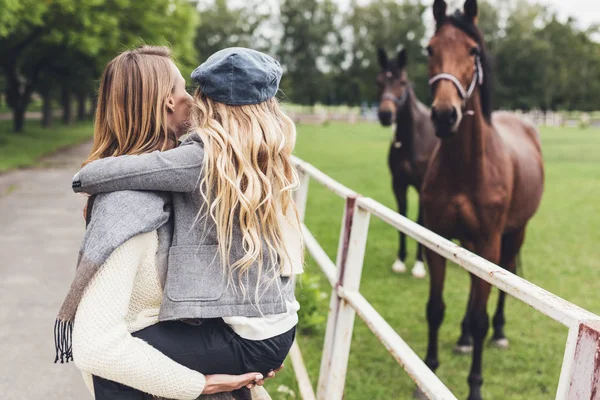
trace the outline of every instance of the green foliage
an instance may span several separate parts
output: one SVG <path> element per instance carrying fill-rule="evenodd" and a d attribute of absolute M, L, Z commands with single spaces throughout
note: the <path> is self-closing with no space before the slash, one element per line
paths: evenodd
<path fill-rule="evenodd" d="M 4 74 L 8 105 L 22 118 L 35 90 L 49 95 L 58 87 L 67 92 L 75 90 L 89 94 L 93 91 L 99 75 L 105 64 L 120 51 L 143 43 L 158 44 L 172 44 L 181 64 L 189 70 L 195 63 L 195 53 L 193 43 L 197 14 L 188 0 L 55 0 L 49 1 L 25 0 L 15 3 L 11 0 L 0 0 L 8 5 L 9 13 L 8 23 L 3 16 L 0 20 L 0 68 Z M 22 122 L 15 122 L 15 131 L 22 128 Z M 16 25 L 9 22 L 13 19 L 17 20 Z"/>
<path fill-rule="evenodd" d="M 320 64 L 327 65 L 325 56 L 327 46 L 336 40 L 334 18 L 338 11 L 337 7 L 332 0 L 283 0 L 280 4 L 280 16 L 282 36 L 278 49 L 278 56 L 285 68 L 286 73 L 281 84 L 282 89 L 291 100 L 303 104 L 314 104 L 321 98 L 327 96 L 326 83 L 326 77 L 319 68 Z"/>
<path fill-rule="evenodd" d="M 319 276 L 309 271 L 305 271 L 299 278 L 297 284 L 296 296 L 301 305 L 299 313 L 299 329 L 302 334 L 316 334 L 323 333 L 323 329 L 327 318 L 328 290 L 325 291 Z"/>
<path fill-rule="evenodd" d="M 402 2 L 391 0 L 374 0 L 363 5 L 354 1 L 345 19 L 351 37 L 350 54 L 350 65 L 344 74 L 347 81 L 352 82 L 349 91 L 345 95 L 349 104 L 355 105 L 365 100 L 370 101 L 376 101 L 376 93 L 375 78 L 380 69 L 377 60 L 377 47 L 383 48 L 388 52 L 390 57 L 394 57 L 399 49 L 406 48 L 408 56 L 408 73 L 412 81 L 416 83 L 416 90 L 419 97 L 425 100 L 429 91 L 427 83 L 427 68 L 422 46 L 426 29 L 422 18 L 427 7 L 420 2 L 414 0 Z"/>
<path fill-rule="evenodd" d="M 486 32 L 499 32 L 503 35 L 486 34 L 486 38 L 492 45 L 488 47 L 495 58 L 497 78 L 496 103 L 499 108 L 524 109 L 540 108 L 546 110 L 595 110 L 600 99 L 600 44 L 591 39 L 594 30 L 582 31 L 572 18 L 562 22 L 548 9 L 538 4 L 531 4 L 524 0 L 520 0 L 512 5 L 496 9 L 487 2 L 486 8 L 498 15 L 501 9 L 507 15 L 503 29 L 499 29 L 497 19 L 490 18 L 480 21 L 480 27 Z"/>
<path fill-rule="evenodd" d="M 263 10 L 259 1 L 244 2 L 242 6 L 234 7 L 230 6 L 226 0 L 218 0 L 200 9 L 200 22 L 196 32 L 195 47 L 199 57 L 196 64 L 201 63 L 218 50 L 229 47 L 247 47 L 259 50 L 268 51 L 270 46 L 269 40 L 259 32 L 259 28 L 266 22 L 270 15 L 268 10 Z"/>
<path fill-rule="evenodd" d="M 7 103 L 17 116 L 24 114 L 35 91 L 50 101 L 62 92 L 65 105 L 71 91 L 80 98 L 93 96 L 99 75 L 106 63 L 119 52 L 143 44 L 170 44 L 185 78 L 200 63 L 216 51 L 229 46 L 251 47 L 277 56 L 286 70 L 280 87 L 287 99 L 298 104 L 346 104 L 354 106 L 377 100 L 374 81 L 379 69 L 375 50 L 381 46 L 393 58 L 402 47 L 408 51 L 408 72 L 419 98 L 426 103 L 430 100 L 427 63 L 422 47 L 426 44 L 431 9 L 425 0 L 352 0 L 342 8 L 336 0 L 280 0 L 278 8 L 259 0 L 240 2 L 227 0 L 0 0 L 0 89 L 6 93 Z M 598 26 L 583 31 L 574 20 L 557 19 L 552 10 L 531 0 L 479 0 L 479 24 L 496 67 L 495 103 L 498 108 L 591 111 L 600 103 L 600 44 L 596 41 Z"/>
<path fill-rule="evenodd" d="M 283 39 L 279 47 L 279 55 L 286 69 L 282 86 L 289 99 L 300 104 L 344 104 L 357 105 L 363 101 L 376 101 L 374 79 L 379 70 L 376 54 L 377 47 L 384 47 L 392 57 L 403 46 L 408 52 L 408 72 L 418 96 L 426 103 L 429 99 L 427 61 L 423 54 L 423 45 L 427 43 L 425 17 L 431 11 L 426 2 L 418 0 L 395 1 L 389 0 L 351 1 L 346 11 L 340 11 L 326 1 L 284 0 L 281 5 Z M 487 49 L 495 60 L 496 84 L 495 103 L 498 108 L 560 110 L 594 110 L 600 103 L 600 43 L 592 39 L 599 27 L 582 30 L 573 19 L 558 20 L 550 8 L 526 0 L 494 2 L 479 0 L 479 25 L 484 35 Z"/>

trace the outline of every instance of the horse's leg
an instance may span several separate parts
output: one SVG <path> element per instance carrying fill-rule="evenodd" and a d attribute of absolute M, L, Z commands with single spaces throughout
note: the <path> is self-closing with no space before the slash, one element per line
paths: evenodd
<path fill-rule="evenodd" d="M 446 266 L 446 259 L 429 249 L 425 250 L 430 273 L 430 287 L 429 298 L 426 309 L 428 325 L 428 345 L 427 354 L 425 360 L 426 364 L 434 373 L 439 366 L 438 351 L 438 337 L 439 329 L 443 321 L 445 309 L 445 305 L 443 299 L 443 294 Z M 415 397 L 419 398 L 425 398 L 423 393 L 418 388 L 415 393 Z"/>
<path fill-rule="evenodd" d="M 484 345 L 484 341 L 489 329 L 489 317 L 487 311 L 487 304 L 492 286 L 487 282 L 471 274 L 473 294 L 473 301 L 469 315 L 469 322 L 471 333 L 473 340 L 473 355 L 471 368 L 468 379 L 470 390 L 468 400 L 482 400 L 481 387 L 483 383 L 482 366 L 482 360 Z M 483 242 L 476 246 L 477 254 L 491 262 L 496 264 L 499 262 L 501 245 L 501 235 L 496 235 Z"/>
<path fill-rule="evenodd" d="M 438 335 L 439 329 L 443 321 L 445 309 L 445 304 L 443 300 L 443 294 L 446 266 L 446 261 L 442 256 L 428 249 L 426 251 L 427 262 L 430 267 L 430 287 L 429 298 L 426 310 L 429 331 L 428 334 L 428 348 L 425 362 L 430 369 L 435 372 L 439 365 L 438 354 Z"/>
<path fill-rule="evenodd" d="M 472 281 L 471 280 L 469 296 L 465 313 L 465 315 L 461 323 L 461 334 L 459 338 L 455 347 L 455 352 L 461 354 L 467 354 L 472 352 L 473 348 L 469 322 L 469 315 L 473 302 L 474 293 Z M 476 251 L 472 243 L 467 241 L 462 241 L 461 243 L 463 247 L 471 252 Z"/>
<path fill-rule="evenodd" d="M 455 347 L 455 352 L 461 354 L 467 354 L 472 352 L 473 348 L 472 340 L 470 330 L 469 316 L 473 302 L 474 294 L 473 286 L 472 281 L 470 287 L 470 292 L 464 317 L 461 323 L 461 334 L 459 338 Z"/>
<path fill-rule="evenodd" d="M 516 258 L 524 241 L 525 233 L 525 228 L 519 231 L 507 234 L 503 237 L 500 261 L 500 265 L 507 270 L 513 273 L 516 271 Z M 505 319 L 504 312 L 506 295 L 503 291 L 499 291 L 499 297 L 496 311 L 492 321 L 493 323 L 494 333 L 492 339 L 492 343 L 496 346 L 502 348 L 507 348 L 509 344 L 504 332 Z"/>
<path fill-rule="evenodd" d="M 393 182 L 393 188 L 398 207 L 398 210 L 401 215 L 406 216 L 407 208 L 407 191 L 408 187 L 405 181 L 400 178 L 402 177 L 394 177 Z M 399 232 L 399 249 L 398 256 L 392 267 L 393 271 L 397 273 L 402 273 L 406 271 L 406 267 L 404 262 L 406 258 L 406 237 L 403 232 Z"/>
<path fill-rule="evenodd" d="M 417 248 L 416 261 L 414 266 L 412 270 L 412 275 L 416 278 L 421 278 L 421 279 L 426 277 L 426 271 L 425 266 L 423 262 L 423 247 L 421 243 L 417 241 Z M 423 225 L 422 205 L 419 199 L 419 206 L 417 222 L 418 224 Z"/>

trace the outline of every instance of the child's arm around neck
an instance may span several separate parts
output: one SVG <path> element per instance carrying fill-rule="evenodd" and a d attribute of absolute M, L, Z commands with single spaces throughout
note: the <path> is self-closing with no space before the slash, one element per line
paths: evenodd
<path fill-rule="evenodd" d="M 203 161 L 203 146 L 198 138 L 187 138 L 180 147 L 163 152 L 157 151 L 148 154 L 138 155 L 128 155 L 116 157 L 109 157 L 94 161 L 82 168 L 73 178 L 72 186 L 74 191 L 93 194 L 123 190 L 141 190 L 183 192 L 190 192 L 198 188 Z"/>

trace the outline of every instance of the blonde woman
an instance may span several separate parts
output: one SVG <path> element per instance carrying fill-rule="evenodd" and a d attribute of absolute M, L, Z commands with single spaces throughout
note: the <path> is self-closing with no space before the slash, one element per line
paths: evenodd
<path fill-rule="evenodd" d="M 237 390 L 247 385 L 263 384 L 259 371 L 239 376 L 219 375 L 204 376 L 195 365 L 168 348 L 161 349 L 158 340 L 154 343 L 146 339 L 148 328 L 157 324 L 162 297 L 166 267 L 166 254 L 171 243 L 172 225 L 170 196 L 153 192 L 131 192 L 123 191 L 92 196 L 88 204 L 86 235 L 81 250 L 76 277 L 60 311 L 55 328 L 57 361 L 65 362 L 74 359 L 96 399 L 149 399 L 153 396 L 175 399 L 196 399 L 199 395 Z M 121 54 L 108 64 L 101 78 L 92 151 L 85 163 L 90 165 L 104 157 L 146 153 L 174 148 L 180 135 L 187 131 L 192 97 L 185 91 L 185 81 L 171 59 L 168 48 L 146 46 Z M 184 324 L 193 341 L 217 345 L 207 323 L 201 328 Z M 191 154 L 192 145 L 182 150 L 191 156 L 187 161 L 197 166 L 202 162 L 201 147 Z M 170 335 L 171 324 L 160 328 L 161 335 Z M 180 340 L 183 329 L 176 329 L 171 340 Z M 189 179 L 197 180 L 197 170 Z"/>
<path fill-rule="evenodd" d="M 172 243 L 169 253 L 165 287 L 159 315 L 160 322 L 141 331 L 136 335 L 179 362 L 205 374 L 240 374 L 256 371 L 264 375 L 279 367 L 287 355 L 294 339 L 299 307 L 294 295 L 293 276 L 302 272 L 302 247 L 299 221 L 291 195 L 299 183 L 291 161 L 296 136 L 294 124 L 281 110 L 275 96 L 283 72 L 279 63 L 265 54 L 244 48 L 230 48 L 216 53 L 194 71 L 192 78 L 198 85 L 192 104 L 193 131 L 179 148 L 163 152 L 103 158 L 87 165 L 74 177 L 74 190 L 93 194 L 125 190 L 172 191 L 174 224 Z M 111 377 L 115 381 L 123 383 L 119 377 Z"/>

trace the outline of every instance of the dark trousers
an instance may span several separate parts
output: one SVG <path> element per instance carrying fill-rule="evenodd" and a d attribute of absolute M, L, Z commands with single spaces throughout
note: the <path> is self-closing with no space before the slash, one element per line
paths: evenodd
<path fill-rule="evenodd" d="M 284 361 L 292 345 L 295 335 L 295 328 L 281 335 L 261 341 L 254 341 L 241 338 L 220 318 L 216 319 L 204 320 L 198 325 L 180 321 L 171 321 L 159 323 L 134 333 L 133 336 L 142 339 L 178 363 L 203 374 L 232 374 L 236 375 L 251 372 L 259 372 L 266 376 L 268 372 L 278 368 Z M 121 384 L 94 376 L 94 388 L 96 400 L 107 400 L 111 399 L 120 400 L 145 400 L 153 398 L 144 393 Z"/>

